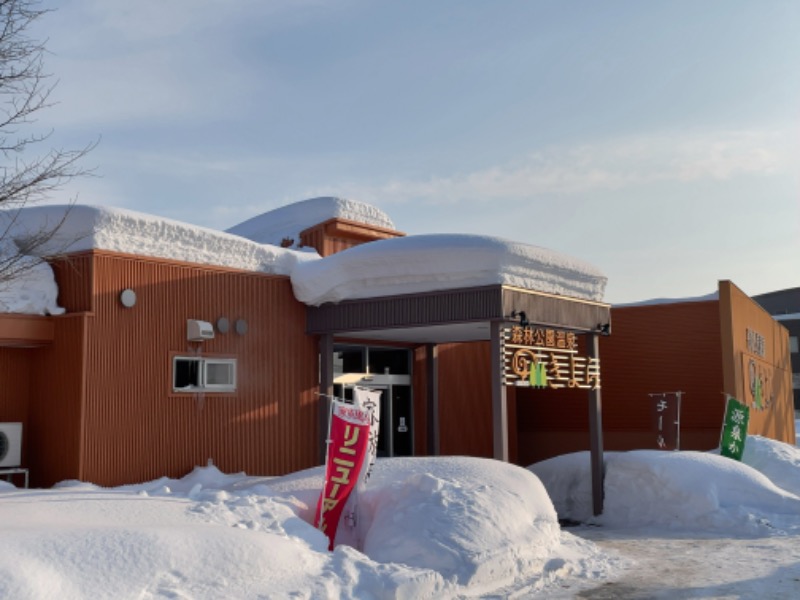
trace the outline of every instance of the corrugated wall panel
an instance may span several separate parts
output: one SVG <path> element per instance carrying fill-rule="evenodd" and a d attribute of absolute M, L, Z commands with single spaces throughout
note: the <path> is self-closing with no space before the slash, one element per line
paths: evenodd
<path fill-rule="evenodd" d="M 612 308 L 612 336 L 600 338 L 600 356 L 602 372 L 602 414 L 605 446 L 608 451 L 638 448 L 656 448 L 656 435 L 653 430 L 649 393 L 684 391 L 681 420 L 682 448 L 707 450 L 715 446 L 718 441 L 723 403 L 721 345 L 718 301 Z M 519 389 L 517 406 L 520 462 L 527 464 L 555 455 L 589 448 L 588 425 L 588 393 L 584 390 Z M 582 353 L 584 340 L 581 336 L 579 349 Z"/>
<path fill-rule="evenodd" d="M 81 478 L 82 404 L 85 376 L 84 342 L 87 322 L 92 318 L 84 314 L 69 314 L 53 318 L 56 327 L 53 345 L 37 350 L 32 372 L 31 391 L 29 441 L 36 450 L 29 455 L 31 486 L 48 486 L 65 479 Z"/>
<path fill-rule="evenodd" d="M 29 411 L 30 387 L 32 364 L 37 351 L 33 349 L 11 348 L 0 348 L 0 422 L 21 422 L 23 428 L 22 465 L 27 466 L 29 431 L 28 415 Z"/>
<path fill-rule="evenodd" d="M 492 413 L 491 392 L 490 353 L 489 344 L 485 342 L 474 342 L 459 344 L 439 344 L 439 402 L 440 448 L 441 453 L 447 455 L 463 455 L 489 457 L 493 456 Z"/>
<path fill-rule="evenodd" d="M 58 283 L 58 304 L 69 312 L 90 312 L 94 310 L 92 293 L 93 285 L 93 258 L 91 252 L 86 252 L 52 260 L 51 265 Z"/>
<path fill-rule="evenodd" d="M 87 360 L 88 385 L 85 415 L 84 478 L 103 485 L 148 480 L 164 475 L 178 477 L 210 459 L 223 471 L 245 471 L 252 474 L 279 474 L 312 466 L 317 461 L 316 396 L 318 361 L 315 339 L 305 335 L 305 307 L 294 299 L 288 278 L 254 274 L 97 252 L 95 266 L 95 316 L 89 323 L 89 342 Z M 171 389 L 172 355 L 189 354 L 197 353 L 237 357 L 238 389 L 236 394 L 172 394 Z M 229 319 L 231 330 L 202 342 L 186 342 L 186 321 L 191 318 L 215 323 L 220 316 Z M 137 293 L 136 306 L 126 309 L 119 301 L 119 292 L 128 287 Z M 247 323 L 246 334 L 238 334 L 234 328 L 239 319 Z"/>
<path fill-rule="evenodd" d="M 793 395 L 788 331 L 757 303 L 728 281 L 721 281 L 720 286 L 720 295 L 722 336 L 725 341 L 723 355 L 725 391 L 750 407 L 749 433 L 771 437 L 793 445 L 795 440 Z M 757 377 L 762 383 L 763 398 L 760 403 L 756 401 L 755 391 L 751 385 L 751 367 L 753 371 L 753 383 Z M 756 348 L 756 341 L 763 342 L 763 348 Z M 748 331 L 751 335 L 751 346 L 747 342 Z"/>

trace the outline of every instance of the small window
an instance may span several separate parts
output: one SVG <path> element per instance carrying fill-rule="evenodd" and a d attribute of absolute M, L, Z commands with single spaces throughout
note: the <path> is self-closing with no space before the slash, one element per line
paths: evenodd
<path fill-rule="evenodd" d="M 800 352 L 800 350 L 798 344 L 798 337 L 796 336 L 790 336 L 789 340 L 790 342 L 790 352 L 792 353 L 796 353 Z"/>
<path fill-rule="evenodd" d="M 186 357 L 176 356 L 173 360 L 173 392 L 187 392 L 191 393 L 201 391 L 224 392 L 236 392 L 236 359 L 229 359 L 202 357 Z"/>

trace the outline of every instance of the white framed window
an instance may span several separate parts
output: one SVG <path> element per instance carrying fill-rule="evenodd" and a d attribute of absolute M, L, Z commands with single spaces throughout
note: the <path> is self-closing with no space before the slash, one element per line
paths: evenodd
<path fill-rule="evenodd" d="M 192 393 L 200 391 L 215 392 L 236 392 L 236 376 L 237 360 L 233 358 L 221 358 L 190 356 L 174 356 L 173 361 L 173 391 Z"/>
<path fill-rule="evenodd" d="M 796 353 L 800 352 L 800 350 L 798 342 L 798 336 L 790 336 L 789 340 L 790 344 L 790 352 L 792 353 Z"/>

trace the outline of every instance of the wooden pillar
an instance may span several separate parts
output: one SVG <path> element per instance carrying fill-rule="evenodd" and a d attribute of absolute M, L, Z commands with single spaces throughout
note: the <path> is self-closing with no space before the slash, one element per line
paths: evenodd
<path fill-rule="evenodd" d="M 589 390 L 589 422 L 592 488 L 593 512 L 596 517 L 602 514 L 603 510 L 604 490 L 603 492 L 604 475 L 601 392 L 599 388 Z M 587 340 L 587 351 L 589 358 L 599 359 L 599 336 L 595 333 L 590 333 Z"/>
<path fill-rule="evenodd" d="M 426 394 L 427 448 L 427 454 L 430 456 L 437 456 L 440 454 L 439 415 L 439 389 L 438 366 L 438 345 L 430 343 L 426 345 L 426 368 L 427 390 Z"/>
<path fill-rule="evenodd" d="M 492 321 L 490 325 L 490 346 L 492 401 L 493 433 L 493 455 L 495 459 L 508 462 L 509 458 L 508 427 L 508 420 L 506 390 L 504 383 L 503 370 L 503 356 L 502 321 Z"/>
<path fill-rule="evenodd" d="M 325 464 L 327 452 L 327 445 L 331 400 L 334 392 L 333 387 L 333 334 L 324 334 L 320 336 L 319 348 L 320 364 L 319 405 L 318 423 L 319 421 L 319 456 L 320 464 Z"/>

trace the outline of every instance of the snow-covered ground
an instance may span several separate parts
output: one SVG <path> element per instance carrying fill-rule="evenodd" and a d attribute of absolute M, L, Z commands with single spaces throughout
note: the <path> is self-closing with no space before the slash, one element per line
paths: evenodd
<path fill-rule="evenodd" d="M 361 501 L 361 549 L 341 544 L 329 553 L 326 538 L 309 524 L 322 483 L 321 467 L 273 479 L 222 473 L 212 466 L 199 467 L 180 480 L 164 479 L 106 490 L 87 483 L 65 482 L 50 490 L 24 490 L 0 482 L 0 597 L 20 599 L 62 598 L 610 598 L 800 598 L 800 449 L 755 435 L 748 439 L 743 464 L 711 453 L 639 451 L 606 454 L 605 514 L 595 519 L 589 515 L 588 454 L 561 456 L 525 469 L 486 459 L 460 457 L 380 459 Z M 586 519 L 581 526 L 560 528 L 556 510 L 562 519 Z"/>

